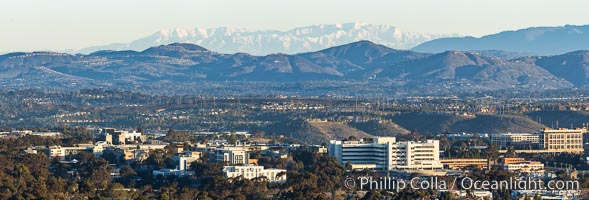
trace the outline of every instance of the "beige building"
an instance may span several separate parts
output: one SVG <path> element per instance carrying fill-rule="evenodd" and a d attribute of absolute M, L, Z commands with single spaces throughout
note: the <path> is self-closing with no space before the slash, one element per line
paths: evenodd
<path fill-rule="evenodd" d="M 132 142 L 140 140 L 145 142 L 145 136 L 143 136 L 140 132 L 132 131 L 127 131 L 119 130 L 119 131 L 112 129 L 107 129 L 106 131 L 105 129 L 106 135 L 106 139 L 105 139 L 108 144 L 121 145 L 127 144 L 126 143 L 126 141 L 132 141 Z"/>
<path fill-rule="evenodd" d="M 526 162 L 525 158 L 512 158 L 506 157 L 508 158 L 502 158 L 501 164 L 505 165 L 508 164 L 514 164 L 524 162 Z"/>
<path fill-rule="evenodd" d="M 443 165 L 449 169 L 460 169 L 469 166 L 474 166 L 483 169 L 488 168 L 488 160 L 486 159 L 447 159 L 443 160 L 439 160 Z"/>
<path fill-rule="evenodd" d="M 523 172 L 532 173 L 543 174 L 544 172 L 544 166 L 545 165 L 540 162 L 532 161 L 528 161 L 524 162 L 514 163 L 508 164 L 504 164 L 504 170 L 512 172 Z"/>
<path fill-rule="evenodd" d="M 540 136 L 539 140 L 540 148 L 546 150 L 550 152 L 560 152 L 573 153 L 580 154 L 584 152 L 583 145 L 583 135 L 588 131 L 585 128 L 581 129 L 567 129 L 562 128 L 558 129 L 544 129 L 539 132 Z"/>

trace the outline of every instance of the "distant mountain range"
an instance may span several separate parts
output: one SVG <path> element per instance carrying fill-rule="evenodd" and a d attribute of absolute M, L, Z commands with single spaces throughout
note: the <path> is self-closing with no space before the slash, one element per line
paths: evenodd
<path fill-rule="evenodd" d="M 121 51 L 125 50 L 142 51 L 151 47 L 176 43 L 185 43 L 205 46 L 213 51 L 224 53 L 246 53 L 259 56 L 277 53 L 292 54 L 317 51 L 331 47 L 364 40 L 371 41 L 395 49 L 410 49 L 417 52 L 430 53 L 439 53 L 447 51 L 471 51 L 486 55 L 496 56 L 502 58 L 506 56 L 557 55 L 574 51 L 587 49 L 589 42 L 589 25 L 577 26 L 572 25 L 549 27 L 534 27 L 512 31 L 506 31 L 477 38 L 473 37 L 461 37 L 456 34 L 433 34 L 405 32 L 394 26 L 352 23 L 338 24 L 317 25 L 295 28 L 287 31 L 265 30 L 252 30 L 226 27 L 206 29 L 201 28 L 189 29 L 171 29 L 161 30 L 149 36 L 126 43 L 119 43 L 85 48 L 80 50 L 69 50 L 67 52 L 87 54 L 98 51 L 107 50 Z"/>
<path fill-rule="evenodd" d="M 265 55 L 275 53 L 284 53 L 289 54 L 321 50 L 330 47 L 363 40 L 369 40 L 390 47 L 400 49 L 409 49 L 424 42 L 443 37 L 459 36 L 455 34 L 450 35 L 415 33 L 405 32 L 393 26 L 383 25 L 375 25 L 355 23 L 318 25 L 295 28 L 287 31 L 265 30 L 252 30 L 232 28 L 222 28 L 204 29 L 200 28 L 190 29 L 176 29 L 162 30 L 144 38 L 138 39 L 132 42 L 85 48 L 76 52 L 86 54 L 101 50 L 127 50 L 142 51 L 150 47 L 175 43 L 187 43 L 205 46 L 214 51 L 225 53 L 234 53 L 243 52 L 255 55 Z"/>
<path fill-rule="evenodd" d="M 391 88 L 404 88 L 433 91 L 450 89 L 454 90 L 475 91 L 506 89 L 545 90 L 588 86 L 589 80 L 589 51 L 577 51 L 555 56 L 527 56 L 514 59 L 505 59 L 487 52 L 486 56 L 480 52 L 458 51 L 448 51 L 436 54 L 422 53 L 406 50 L 396 50 L 367 41 L 360 41 L 318 51 L 298 54 L 272 54 L 264 56 L 255 56 L 243 53 L 229 54 L 218 53 L 196 45 L 177 43 L 152 47 L 140 52 L 134 51 L 100 51 L 85 55 L 79 54 L 75 55 L 50 52 L 12 53 L 0 56 L 0 81 L 21 80 L 41 83 L 41 87 L 59 83 L 70 84 L 95 84 L 100 83 L 115 84 L 180 83 L 206 81 L 246 81 L 291 82 L 329 80 L 364 82 Z M 501 57 L 514 57 L 504 52 Z"/>
<path fill-rule="evenodd" d="M 579 50 L 585 50 L 589 48 L 589 25 L 580 26 L 566 25 L 568 26 L 548 27 L 535 27 L 512 31 L 507 31 L 481 37 L 482 38 L 468 37 L 459 37 L 441 38 L 432 40 L 419 45 L 412 49 L 419 52 L 438 53 L 450 50 L 466 51 L 475 50 L 498 50 L 523 53 L 537 55 L 556 55 Z"/>

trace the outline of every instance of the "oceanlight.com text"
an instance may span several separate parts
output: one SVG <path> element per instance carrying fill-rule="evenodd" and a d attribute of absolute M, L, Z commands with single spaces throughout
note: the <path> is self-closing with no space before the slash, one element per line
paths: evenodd
<path fill-rule="evenodd" d="M 347 189 L 362 190 L 385 190 L 400 191 L 409 188 L 417 190 L 451 190 L 455 189 L 462 190 L 541 190 L 579 190 L 580 186 L 578 181 L 574 181 L 552 180 L 546 181 L 536 178 L 510 178 L 506 180 L 478 180 L 468 177 L 456 177 L 448 179 L 437 177 L 416 177 L 409 179 L 403 179 L 388 177 L 359 176 L 361 177 L 349 177 L 344 180 L 344 185 Z"/>

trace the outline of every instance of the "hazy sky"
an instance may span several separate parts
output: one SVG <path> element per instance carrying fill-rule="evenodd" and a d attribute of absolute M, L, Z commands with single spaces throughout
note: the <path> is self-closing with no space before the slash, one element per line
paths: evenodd
<path fill-rule="evenodd" d="M 294 27 L 318 24 L 329 24 L 353 22 L 393 25 L 405 31 L 429 33 L 454 33 L 477 36 L 533 26 L 552 26 L 570 24 L 589 24 L 589 1 L 585 0 L 287 0 L 93 0 L 0 0 L 0 51 L 77 49 L 90 46 L 121 42 L 128 42 L 151 34 L 158 30 L 169 28 L 193 28 L 198 27 L 209 28 L 225 26 L 255 29 L 268 29 L 287 30 Z"/>

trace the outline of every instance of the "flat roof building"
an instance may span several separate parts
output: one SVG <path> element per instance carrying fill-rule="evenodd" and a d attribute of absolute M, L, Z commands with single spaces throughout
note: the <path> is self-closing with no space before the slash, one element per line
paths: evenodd
<path fill-rule="evenodd" d="M 524 162 L 508 164 L 503 165 L 504 169 L 504 170 L 512 172 L 522 172 L 539 174 L 543 174 L 544 172 L 544 166 L 545 165 L 540 162 L 532 161 L 528 161 Z"/>
<path fill-rule="evenodd" d="M 215 158 L 216 162 L 226 162 L 230 164 L 248 164 L 249 162 L 249 154 L 247 151 L 233 150 L 224 149 L 220 149 L 215 152 Z"/>
<path fill-rule="evenodd" d="M 540 130 L 539 134 L 540 136 L 539 141 L 539 145 L 541 149 L 547 150 L 550 152 L 560 152 L 580 154 L 584 153 L 583 144 L 583 134 L 587 133 L 587 129 L 583 128 L 583 129 L 578 128 L 576 129 L 567 129 L 563 128 L 557 129 L 547 129 L 549 128 Z"/>
<path fill-rule="evenodd" d="M 448 159 L 440 160 L 440 161 L 444 166 L 445 167 L 449 169 L 456 169 L 454 170 L 465 168 L 463 167 L 471 166 L 478 167 L 482 169 L 484 169 L 488 168 L 488 160 L 486 159 L 470 159 L 466 158 L 468 159 Z"/>
<path fill-rule="evenodd" d="M 443 167 L 439 159 L 439 140 L 415 141 L 410 141 L 398 142 L 395 137 L 376 137 L 369 141 L 338 141 L 334 140 L 330 141 L 329 150 L 329 155 L 337 158 L 343 166 L 349 163 L 354 167 L 365 168 L 369 168 L 382 171 L 391 170 L 407 171 L 416 170 L 429 170 L 442 169 Z"/>
<path fill-rule="evenodd" d="M 265 177 L 270 182 L 285 182 L 287 178 L 285 169 L 265 169 L 264 166 L 245 165 L 243 166 L 225 166 L 223 169 L 223 173 L 225 177 L 229 178 L 233 178 L 241 176 L 246 179 L 249 179 Z"/>
<path fill-rule="evenodd" d="M 538 148 L 540 138 L 540 134 L 526 133 L 501 133 L 497 134 L 491 134 L 491 143 L 502 149 L 512 146 L 519 149 L 525 149 Z"/>

